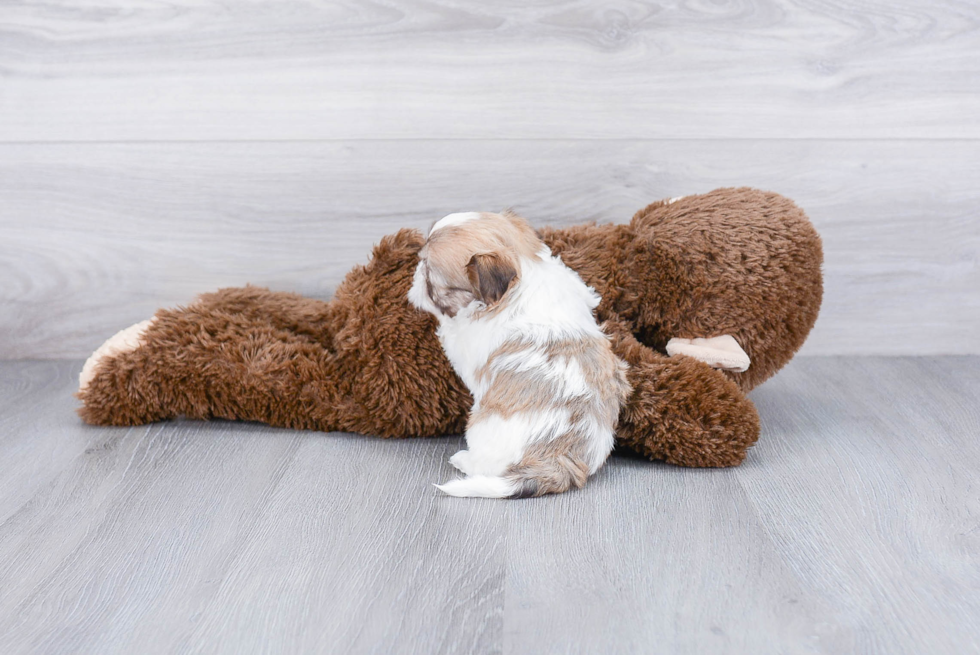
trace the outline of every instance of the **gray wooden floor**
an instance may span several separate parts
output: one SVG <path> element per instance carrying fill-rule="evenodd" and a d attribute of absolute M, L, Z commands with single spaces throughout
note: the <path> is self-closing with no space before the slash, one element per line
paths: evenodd
<path fill-rule="evenodd" d="M 78 361 L 0 362 L 0 653 L 249 653 L 253 652 L 502 653 L 966 653 L 980 650 L 980 357 L 801 358 L 753 394 L 763 420 L 763 436 L 743 466 L 732 470 L 688 470 L 616 456 L 582 492 L 519 502 L 442 498 L 430 485 L 454 474 L 446 460 L 460 445 L 459 437 L 392 442 L 355 435 L 286 431 L 250 424 L 181 421 L 131 429 L 99 429 L 81 425 L 72 412 Z"/>

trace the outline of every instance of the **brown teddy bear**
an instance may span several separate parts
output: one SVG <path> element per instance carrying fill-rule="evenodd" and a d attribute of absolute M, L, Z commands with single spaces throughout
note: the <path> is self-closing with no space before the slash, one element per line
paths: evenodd
<path fill-rule="evenodd" d="M 539 230 L 543 240 L 603 298 L 595 313 L 612 339 L 614 351 L 628 363 L 633 395 L 620 413 L 617 444 L 646 457 L 686 466 L 729 466 L 739 464 L 760 433 L 757 413 L 745 393 L 781 369 L 800 347 L 816 320 L 822 296 L 822 242 L 805 215 L 793 202 L 777 194 L 741 187 L 657 202 L 639 211 L 628 224 L 593 224 Z M 416 230 L 404 229 L 381 240 L 367 265 L 353 268 L 329 302 L 248 286 L 202 295 L 190 307 L 160 310 L 153 318 L 121 332 L 96 351 L 83 368 L 79 393 L 81 418 L 97 425 L 135 425 L 177 417 L 253 420 L 291 428 L 357 432 L 392 438 L 463 433 L 471 399 L 440 348 L 432 315 L 413 308 L 406 300 L 424 237 Z"/>

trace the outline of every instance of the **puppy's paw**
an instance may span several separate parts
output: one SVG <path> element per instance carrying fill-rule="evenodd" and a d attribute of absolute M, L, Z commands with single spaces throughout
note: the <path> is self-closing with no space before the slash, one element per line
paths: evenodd
<path fill-rule="evenodd" d="M 734 338 L 728 334 L 716 337 L 687 339 L 681 338 L 673 338 L 668 341 L 666 349 L 669 356 L 686 355 L 703 362 L 716 369 L 729 370 L 737 372 L 743 372 L 749 368 L 750 359 Z"/>
<path fill-rule="evenodd" d="M 101 345 L 86 361 L 79 376 L 79 391 L 84 391 L 88 386 L 94 377 L 97 366 L 105 359 L 135 350 L 140 344 L 142 336 L 155 320 L 151 318 L 131 326 L 118 332 Z"/>
<path fill-rule="evenodd" d="M 471 469 L 470 452 L 467 450 L 460 450 L 449 459 L 450 464 L 466 475 L 471 475 Z"/>

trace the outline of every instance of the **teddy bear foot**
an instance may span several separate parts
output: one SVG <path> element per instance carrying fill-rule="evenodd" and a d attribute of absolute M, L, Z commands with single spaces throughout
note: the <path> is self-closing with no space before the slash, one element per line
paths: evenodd
<path fill-rule="evenodd" d="M 651 357 L 631 365 L 630 374 L 635 393 L 621 414 L 617 437 L 618 444 L 646 457 L 688 467 L 726 467 L 740 464 L 759 435 L 759 418 L 754 406 L 736 384 L 721 373 L 690 357 Z"/>
<path fill-rule="evenodd" d="M 97 366 L 107 359 L 135 350 L 141 343 L 141 337 L 156 319 L 152 318 L 140 322 L 120 331 L 103 343 L 86 361 L 79 376 L 79 392 L 85 391 L 95 377 Z"/>

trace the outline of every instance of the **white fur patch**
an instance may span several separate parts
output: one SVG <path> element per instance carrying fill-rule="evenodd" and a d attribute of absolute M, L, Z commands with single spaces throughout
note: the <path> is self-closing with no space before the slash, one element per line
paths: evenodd
<path fill-rule="evenodd" d="M 560 434 L 570 429 L 570 414 L 568 410 L 554 409 L 543 412 L 527 413 L 518 413 L 506 418 L 499 415 L 492 415 L 467 427 L 466 438 L 468 449 L 467 466 L 469 475 L 499 476 L 503 474 L 509 466 L 520 462 L 527 446 L 546 437 L 550 434 Z"/>
<path fill-rule="evenodd" d="M 134 350 L 140 345 L 142 336 L 155 319 L 151 318 L 133 325 L 120 331 L 103 343 L 86 361 L 79 376 L 79 390 L 82 391 L 86 389 L 94 377 L 96 367 L 104 359 Z"/>
<path fill-rule="evenodd" d="M 409 302 L 418 309 L 437 315 L 440 313 L 430 298 L 426 290 L 425 273 L 426 271 L 424 262 L 420 262 L 417 266 L 413 276 L 413 283 L 409 291 L 408 296 Z"/>
<path fill-rule="evenodd" d="M 429 233 L 430 235 L 442 228 L 454 225 L 458 225 L 480 218 L 481 212 L 459 212 L 447 215 L 434 224 Z"/>

